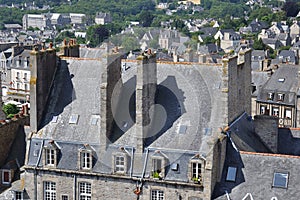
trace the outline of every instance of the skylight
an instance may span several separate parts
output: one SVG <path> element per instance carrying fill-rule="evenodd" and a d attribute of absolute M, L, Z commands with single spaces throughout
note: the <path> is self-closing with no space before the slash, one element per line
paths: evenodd
<path fill-rule="evenodd" d="M 237 168 L 235 167 L 228 167 L 227 176 L 226 177 L 226 181 L 235 181 L 236 179 Z"/>
<path fill-rule="evenodd" d="M 72 114 L 69 119 L 69 124 L 77 124 L 78 119 L 79 115 L 77 114 Z"/>
<path fill-rule="evenodd" d="M 280 173 L 276 172 L 274 173 L 273 182 L 273 187 L 287 188 L 288 180 L 288 173 Z"/>
<path fill-rule="evenodd" d="M 57 123 L 58 117 L 59 116 L 53 116 L 52 120 L 50 121 L 53 123 Z"/>
<path fill-rule="evenodd" d="M 180 125 L 178 129 L 178 133 L 181 134 L 185 134 L 187 129 L 187 125 Z"/>

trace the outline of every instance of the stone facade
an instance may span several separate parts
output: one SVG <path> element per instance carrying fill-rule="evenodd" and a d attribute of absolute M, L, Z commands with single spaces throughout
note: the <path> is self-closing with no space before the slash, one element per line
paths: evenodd
<path fill-rule="evenodd" d="M 244 112 L 251 114 L 251 51 L 245 51 L 247 52 L 242 52 L 237 56 L 233 57 L 229 59 L 223 59 L 223 87 L 222 91 L 228 94 L 228 123 L 233 121 L 233 120 Z"/>

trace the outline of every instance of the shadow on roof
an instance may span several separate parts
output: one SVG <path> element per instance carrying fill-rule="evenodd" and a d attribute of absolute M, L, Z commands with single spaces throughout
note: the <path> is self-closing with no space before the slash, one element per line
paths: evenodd
<path fill-rule="evenodd" d="M 213 194 L 213 199 L 217 198 L 221 196 L 226 195 L 226 192 L 231 193 L 232 189 L 246 181 L 244 175 L 243 171 L 244 166 L 245 167 L 241 157 L 240 153 L 236 151 L 233 147 L 231 142 L 227 139 L 226 152 L 226 156 L 222 173 L 221 180 L 221 181 L 216 184 Z M 236 172 L 234 177 L 233 173 L 228 173 L 229 166 L 230 167 L 236 168 Z"/>
<path fill-rule="evenodd" d="M 42 128 L 50 122 L 53 118 L 53 116 L 57 116 L 63 112 L 64 108 L 76 99 L 76 94 L 73 86 L 72 79 L 75 76 L 69 72 L 68 64 L 65 60 L 61 60 L 61 62 L 57 69 L 53 83 L 51 87 L 51 91 L 49 95 L 47 104 L 44 117 L 42 120 L 41 126 L 38 128 L 40 129 Z"/>
<path fill-rule="evenodd" d="M 175 76 L 168 76 L 164 81 L 159 84 L 157 88 L 155 101 L 165 109 L 166 115 L 166 120 L 161 118 L 165 116 L 160 114 L 159 112 L 155 112 L 154 119 L 148 133 L 149 137 L 146 137 L 145 141 L 145 146 L 149 146 L 152 143 L 171 127 L 172 127 L 174 122 L 184 113 L 186 112 L 184 105 L 184 99 L 185 99 L 183 91 L 179 89 L 177 84 Z M 165 121 L 165 122 L 161 129 L 157 129 L 157 125 Z"/>
<path fill-rule="evenodd" d="M 299 135 L 299 131 L 293 131 L 298 133 L 295 133 L 296 137 L 293 134 L 290 129 L 286 128 L 279 128 L 278 133 L 278 153 L 282 154 L 291 155 L 299 155 L 300 153 L 300 138 L 296 136 Z"/>

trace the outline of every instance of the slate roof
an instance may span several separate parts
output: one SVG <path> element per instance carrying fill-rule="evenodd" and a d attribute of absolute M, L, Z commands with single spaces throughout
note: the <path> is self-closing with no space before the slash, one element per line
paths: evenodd
<path fill-rule="evenodd" d="M 242 152 L 244 151 L 237 152 L 228 141 L 226 157 L 222 174 L 221 181 L 216 185 L 213 196 L 213 199 L 222 200 L 228 200 L 228 195 L 230 199 L 243 199 L 250 192 L 254 200 L 255 199 L 272 199 L 272 197 L 277 197 L 277 199 L 297 199 L 300 193 L 300 187 L 299 189 L 300 179 L 299 169 L 300 160 L 300 156 L 293 156 L 274 154 L 262 153 Z M 284 173 L 288 173 L 288 177 L 287 188 L 279 188 L 273 186 L 274 172 Z M 228 166 L 237 168 L 236 179 L 235 181 L 226 181 Z M 229 192 L 227 197 L 225 191 Z"/>
<path fill-rule="evenodd" d="M 246 113 L 244 113 L 229 126 L 230 130 L 229 134 L 238 150 L 256 152 L 270 152 L 269 148 L 263 144 L 259 138 L 259 136 L 255 133 L 254 124 L 252 118 Z"/>
<path fill-rule="evenodd" d="M 108 146 L 106 152 L 100 152 L 100 110 L 101 106 L 99 100 L 101 98 L 100 91 L 101 75 L 106 64 L 105 57 L 106 53 L 102 48 L 96 49 L 80 48 L 80 55 L 87 57 L 82 59 L 70 58 L 63 58 L 60 65 L 57 69 L 52 88 L 49 101 L 45 111 L 42 127 L 38 133 L 33 135 L 29 148 L 28 166 L 42 166 L 42 159 L 38 158 L 43 146 L 47 145 L 50 140 L 54 140 L 60 148 L 61 155 L 57 168 L 68 170 L 77 170 L 78 150 L 86 144 L 90 145 L 94 150 L 95 161 L 92 172 L 99 173 L 111 174 L 112 155 L 117 152 L 123 146 L 134 160 L 134 164 L 132 175 L 140 177 L 143 167 L 147 153 L 151 156 L 154 151 L 159 150 L 167 156 L 170 164 L 175 162 L 180 164 L 180 173 L 167 169 L 166 180 L 187 181 L 187 161 L 193 157 L 196 152 L 204 155 L 210 151 L 209 141 L 219 133 L 219 127 L 223 123 L 223 119 L 219 117 L 222 113 L 219 108 L 225 106 L 224 95 L 221 91 L 221 82 L 222 68 L 220 64 L 216 66 L 193 64 L 176 64 L 157 62 L 158 90 L 156 100 L 166 112 L 166 117 L 163 122 L 160 115 L 154 116 L 154 123 L 161 129 L 153 130 L 154 137 L 149 137 L 144 144 L 148 150 L 139 158 L 132 156 L 131 150 L 136 145 L 133 140 L 135 124 L 128 124 L 128 128 Z M 128 89 L 134 87 L 136 70 L 136 62 L 131 62 L 131 67 L 122 74 L 123 87 L 120 99 L 120 106 Z M 116 116 L 124 121 L 129 121 L 128 115 L 124 115 L 121 108 Z M 78 118 L 77 123 L 70 124 L 70 117 L 75 114 Z M 93 116 L 98 119 L 97 123 L 91 124 Z M 146 175 L 150 173 L 148 169 L 151 162 L 147 164 Z M 185 127 L 183 132 L 181 125 Z M 160 114 L 163 112 L 155 112 Z"/>
<path fill-rule="evenodd" d="M 251 72 L 252 78 L 252 83 L 256 88 L 256 92 L 255 90 L 252 94 L 252 96 L 257 96 L 257 95 L 262 87 L 267 81 L 269 79 L 268 72 L 257 71 L 253 71 Z"/>
<path fill-rule="evenodd" d="M 296 57 L 294 51 L 287 50 L 284 50 L 280 51 L 280 52 L 278 56 L 279 60 L 281 60 L 283 62 L 291 63 L 295 64 L 296 62 Z"/>
<path fill-rule="evenodd" d="M 295 96 L 298 91 L 299 83 L 298 76 L 299 66 L 293 65 L 280 65 L 280 66 L 266 83 L 262 88 L 260 93 L 259 93 L 257 97 L 257 101 L 264 102 L 274 103 L 278 103 L 290 105 L 294 105 L 295 103 Z M 277 93 L 283 93 L 284 95 L 284 99 L 282 102 L 278 102 L 277 99 Z M 274 99 L 272 100 L 268 99 L 268 93 L 271 93 L 270 92 L 274 93 Z"/>

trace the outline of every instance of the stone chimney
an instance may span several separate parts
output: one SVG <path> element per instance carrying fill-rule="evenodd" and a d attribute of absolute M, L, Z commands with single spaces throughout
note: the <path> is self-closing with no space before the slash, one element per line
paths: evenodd
<path fill-rule="evenodd" d="M 110 142 L 110 138 L 112 138 L 112 130 L 114 119 L 113 115 L 116 111 L 116 105 L 112 104 L 112 100 L 116 100 L 120 95 L 122 85 L 121 78 L 121 59 L 122 55 L 116 50 L 112 52 L 108 44 L 105 44 L 106 52 L 106 59 L 104 62 L 106 67 L 102 75 L 100 91 L 101 95 L 101 111 L 100 113 L 101 117 L 101 121 L 100 142 L 102 151 L 105 151 L 107 146 Z"/>
<path fill-rule="evenodd" d="M 39 129 L 39 126 L 41 122 L 44 109 L 45 109 L 52 82 L 53 80 L 57 65 L 56 64 L 56 51 L 51 46 L 47 49 L 39 50 L 36 46 L 30 53 L 30 69 L 31 73 L 30 84 L 30 101 L 31 105 L 30 110 L 30 123 L 31 131 L 36 133 Z"/>
<path fill-rule="evenodd" d="M 136 136 L 135 134 L 136 140 L 136 153 L 143 153 L 145 139 L 150 136 L 149 132 L 154 114 L 154 110 L 149 108 L 155 104 L 155 97 L 157 86 L 157 74 L 156 55 L 152 53 L 150 49 L 138 57 L 137 73 L 136 92 Z"/>
<path fill-rule="evenodd" d="M 80 57 L 79 49 L 79 45 L 77 43 L 76 45 L 76 40 L 74 39 L 70 39 L 67 45 L 67 41 L 68 40 L 64 39 L 62 49 L 61 47 L 62 51 L 62 55 L 60 56 L 73 57 Z"/>

